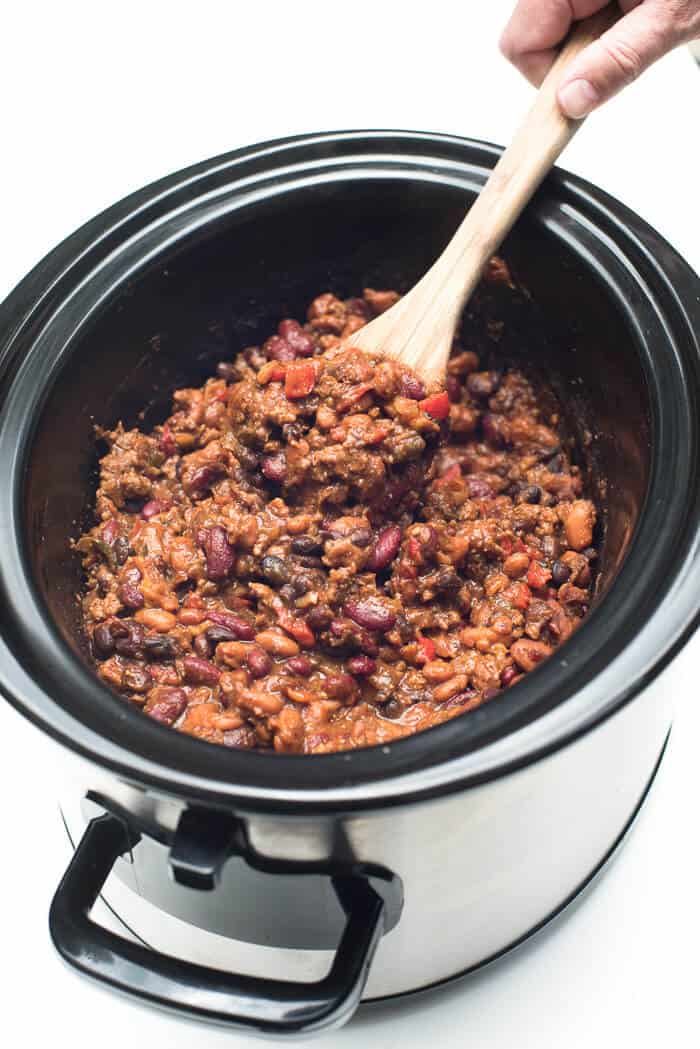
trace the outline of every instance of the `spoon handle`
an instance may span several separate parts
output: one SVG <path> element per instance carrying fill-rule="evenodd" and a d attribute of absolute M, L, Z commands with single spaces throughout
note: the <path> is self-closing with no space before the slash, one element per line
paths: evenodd
<path fill-rule="evenodd" d="M 412 368 L 431 386 L 443 383 L 454 331 L 464 306 L 478 282 L 485 267 L 566 145 L 584 121 L 566 118 L 557 101 L 557 91 L 564 68 L 584 48 L 603 34 L 621 15 L 616 1 L 596 14 L 578 23 L 563 46 L 540 88 L 533 104 L 457 231 L 439 258 L 407 295 L 388 312 L 351 337 L 352 344 L 399 359 Z"/>

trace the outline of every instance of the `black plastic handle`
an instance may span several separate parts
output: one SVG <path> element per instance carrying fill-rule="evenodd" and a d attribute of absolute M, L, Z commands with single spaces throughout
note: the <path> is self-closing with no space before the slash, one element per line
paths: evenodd
<path fill-rule="evenodd" d="M 385 927 L 385 902 L 362 874 L 333 875 L 332 882 L 348 919 L 328 975 L 316 983 L 289 982 L 231 974 L 171 957 L 124 939 L 98 925 L 90 917 L 91 910 L 117 858 L 130 850 L 136 842 L 124 821 L 110 812 L 90 821 L 52 901 L 49 920 L 52 939 L 63 960 L 81 972 L 150 1003 L 198 1018 L 262 1033 L 278 1035 L 308 1033 L 337 1026 L 349 1019 L 359 1004 L 373 955 Z"/>

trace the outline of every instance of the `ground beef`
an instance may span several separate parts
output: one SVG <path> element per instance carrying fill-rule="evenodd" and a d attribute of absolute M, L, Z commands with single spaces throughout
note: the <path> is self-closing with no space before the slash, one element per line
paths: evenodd
<path fill-rule="evenodd" d="M 101 435 L 110 447 L 102 461 L 94 527 L 77 542 L 87 577 L 81 600 L 84 626 L 100 678 L 147 715 L 182 732 L 234 748 L 321 753 L 388 743 L 493 701 L 568 638 L 588 611 L 591 592 L 595 507 L 582 493 L 582 480 L 557 432 L 557 417 L 542 411 L 534 386 L 517 370 L 483 370 L 476 352 L 454 345 L 445 392 L 427 393 L 419 379 L 395 362 L 372 359 L 341 341 L 398 299 L 396 292 L 365 290 L 363 297 L 342 301 L 328 292 L 313 300 L 304 325 L 287 318 L 267 341 L 220 365 L 218 378 L 174 394 L 174 413 L 150 434 L 121 427 Z"/>

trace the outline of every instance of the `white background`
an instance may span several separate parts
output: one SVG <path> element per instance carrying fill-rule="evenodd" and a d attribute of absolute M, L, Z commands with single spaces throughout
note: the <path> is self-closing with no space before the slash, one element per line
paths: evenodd
<path fill-rule="evenodd" d="M 46 251 L 95 213 L 140 185 L 187 164 L 256 140 L 308 130 L 389 127 L 443 131 L 506 142 L 531 93 L 498 55 L 496 41 L 512 0 L 433 2 L 420 8 L 391 2 L 317 3 L 193 3 L 43 4 L 28 0 L 4 10 L 0 85 L 3 156 L 0 199 L 0 298 Z M 685 682 L 670 746 L 653 795 L 625 849 L 592 891 L 564 918 L 517 953 L 466 982 L 421 998 L 363 1010 L 345 1030 L 316 1040 L 317 1046 L 473 1046 L 482 1049 L 696 1046 L 699 1039 L 696 1007 L 700 924 L 700 761 L 700 712 L 696 685 L 699 641 L 684 653 Z M 4 799 L 0 872 L 0 969 L 2 1042 L 110 1049 L 130 1045 L 191 1049 L 252 1044 L 242 1036 L 180 1022 L 100 991 L 64 969 L 51 952 L 46 924 L 49 901 L 69 855 L 57 813 L 51 749 L 34 728 L 0 704 L 0 796 Z M 608 189 L 646 217 L 700 270 L 698 191 L 700 74 L 686 52 L 677 52 L 589 122 L 567 153 L 564 165 Z"/>

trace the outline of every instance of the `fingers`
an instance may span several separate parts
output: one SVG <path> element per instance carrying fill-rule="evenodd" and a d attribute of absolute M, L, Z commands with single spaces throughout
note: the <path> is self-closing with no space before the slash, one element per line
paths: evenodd
<path fill-rule="evenodd" d="M 510 20 L 501 37 L 500 46 L 502 52 L 536 87 L 541 83 L 555 58 L 557 45 L 565 38 L 573 21 L 587 17 L 606 6 L 608 0 L 518 0 Z"/>
<path fill-rule="evenodd" d="M 665 0 L 643 0 L 601 37 L 578 55 L 564 73 L 558 91 L 558 101 L 563 111 L 572 119 L 581 119 L 636 78 L 651 64 L 674 47 L 684 36 L 680 21 L 671 13 L 672 5 Z"/>

